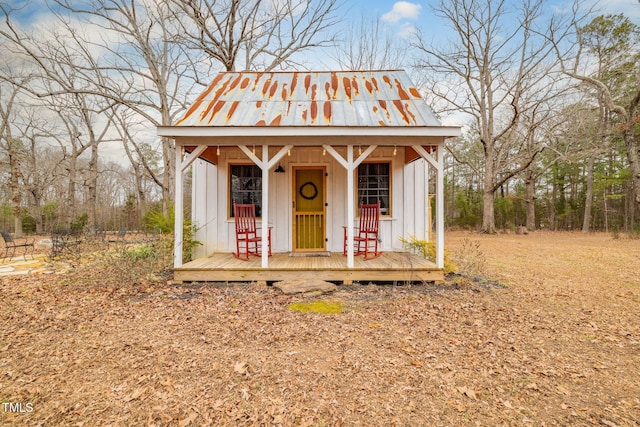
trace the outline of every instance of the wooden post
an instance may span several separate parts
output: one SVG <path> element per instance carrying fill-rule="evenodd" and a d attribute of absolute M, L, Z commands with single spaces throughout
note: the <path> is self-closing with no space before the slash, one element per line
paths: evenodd
<path fill-rule="evenodd" d="M 436 251 L 436 266 L 439 268 L 444 268 L 444 145 L 438 145 L 436 152 L 436 159 L 421 146 L 413 146 L 412 148 L 426 160 L 428 164 L 436 169 Z"/>
<path fill-rule="evenodd" d="M 354 233 L 353 226 L 355 215 L 354 211 L 355 207 L 354 192 L 355 194 L 354 181 L 353 152 L 353 145 L 347 145 L 347 166 L 346 170 L 347 174 L 347 268 L 354 268 Z"/>
<path fill-rule="evenodd" d="M 440 144 L 437 148 L 437 160 L 438 168 L 437 166 L 436 199 L 436 266 L 439 268 L 444 268 L 444 146 Z"/>
<path fill-rule="evenodd" d="M 262 203 L 261 240 L 262 238 L 261 245 L 262 250 L 261 255 L 261 268 L 268 268 L 268 230 L 269 232 L 268 223 L 269 201 L 269 160 L 268 145 L 264 144 L 262 148 L 262 161 L 260 166 L 262 171 Z"/>
<path fill-rule="evenodd" d="M 431 221 L 432 217 L 431 212 L 431 203 L 430 205 L 431 196 L 429 190 L 429 184 L 430 186 L 429 177 L 430 167 L 429 163 L 425 161 L 425 188 L 426 210 L 425 238 L 427 242 L 431 241 L 432 236 L 431 229 Z"/>
<path fill-rule="evenodd" d="M 262 251 L 261 258 L 261 268 L 268 268 L 268 234 L 269 230 L 268 221 L 268 212 L 269 206 L 268 202 L 269 180 L 269 170 L 294 146 L 290 145 L 282 147 L 278 153 L 270 160 L 268 151 L 269 145 L 262 145 L 262 159 L 258 158 L 247 146 L 241 145 L 238 146 L 257 166 L 261 168 L 262 174 L 262 208 L 261 217 L 262 215 L 261 230 Z"/>
<path fill-rule="evenodd" d="M 347 157 L 346 161 L 332 146 L 326 145 L 322 147 L 346 169 L 347 177 L 347 268 L 354 268 L 354 238 L 353 223 L 355 219 L 355 197 L 354 173 L 359 164 L 367 158 L 377 147 L 376 145 L 371 145 L 354 161 L 353 145 L 347 145 Z"/>
<path fill-rule="evenodd" d="M 175 169 L 176 173 L 175 180 L 175 196 L 174 219 L 174 268 L 178 268 L 182 265 L 183 249 L 182 245 L 183 241 L 183 218 L 184 214 L 183 181 L 183 173 L 182 164 L 183 148 L 176 146 L 176 153 L 175 157 L 176 165 Z"/>

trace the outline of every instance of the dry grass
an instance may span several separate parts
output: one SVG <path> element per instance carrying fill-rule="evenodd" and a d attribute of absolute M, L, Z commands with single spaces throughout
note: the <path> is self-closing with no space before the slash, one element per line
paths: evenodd
<path fill-rule="evenodd" d="M 171 285 L 146 282 L 125 283 L 105 265 L 85 264 L 67 275 L 44 275 L 0 279 L 0 402 L 32 404 L 33 412 L 7 413 L 0 405 L 0 425 L 178 425 L 388 426 L 445 425 L 582 425 L 637 426 L 640 418 L 640 385 L 636 368 L 640 365 L 640 240 L 614 239 L 605 234 L 535 233 L 527 235 L 486 236 L 451 232 L 446 243 L 452 254 L 486 258 L 482 273 L 494 281 L 487 283 L 458 276 L 442 286 L 345 286 L 325 300 L 342 302 L 342 314 L 302 313 L 288 309 L 289 304 L 307 299 L 281 295 L 275 289 L 253 285 Z"/>

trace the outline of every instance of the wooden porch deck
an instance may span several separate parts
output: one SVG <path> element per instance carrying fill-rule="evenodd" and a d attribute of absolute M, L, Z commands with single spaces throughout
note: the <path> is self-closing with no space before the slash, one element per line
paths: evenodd
<path fill-rule="evenodd" d="M 260 257 L 251 257 L 249 261 L 238 260 L 230 253 L 217 253 L 189 262 L 174 270 L 174 279 L 179 282 L 200 281 L 274 281 L 298 279 L 318 279 L 348 283 L 356 281 L 417 281 L 440 282 L 444 281 L 444 272 L 430 261 L 406 252 L 385 252 L 378 258 L 365 261 L 362 256 L 355 257 L 355 264 L 353 269 L 347 268 L 347 258 L 340 253 L 330 253 L 330 256 L 290 256 L 290 253 L 275 253 L 269 260 L 269 267 L 262 269 Z"/>

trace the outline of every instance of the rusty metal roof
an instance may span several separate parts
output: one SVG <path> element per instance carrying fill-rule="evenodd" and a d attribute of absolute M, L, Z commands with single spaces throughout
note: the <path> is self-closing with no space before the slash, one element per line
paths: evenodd
<path fill-rule="evenodd" d="M 244 127 L 248 126 L 291 127 L 315 126 L 320 127 L 378 127 L 382 126 L 399 127 L 441 126 L 404 71 L 330 71 L 324 72 L 232 72 L 219 74 L 175 125 L 182 127 Z"/>

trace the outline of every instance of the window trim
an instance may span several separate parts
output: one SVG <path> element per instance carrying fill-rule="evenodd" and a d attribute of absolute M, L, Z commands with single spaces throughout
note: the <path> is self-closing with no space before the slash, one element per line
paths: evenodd
<path fill-rule="evenodd" d="M 228 206 L 227 213 L 227 219 L 230 221 L 234 221 L 234 216 L 232 216 L 233 205 L 232 190 L 232 168 L 235 166 L 253 166 L 259 169 L 262 174 L 262 170 L 255 163 L 249 162 L 233 162 L 227 164 L 227 202 Z M 261 220 L 263 216 L 257 216 L 256 219 Z M 262 193 L 262 189 L 260 189 L 260 193 Z M 259 176 L 262 180 L 262 175 Z M 262 202 L 260 200 L 260 205 Z"/>
<path fill-rule="evenodd" d="M 361 165 L 368 164 L 388 164 L 389 168 L 389 172 L 388 176 L 389 180 L 388 194 L 389 202 L 388 210 L 386 214 L 380 213 L 381 218 L 391 218 L 393 213 L 392 193 L 393 169 L 393 161 L 390 159 L 372 159 L 368 161 L 364 161 L 356 168 L 355 172 L 356 172 L 354 189 L 355 193 L 355 214 L 356 218 L 359 218 L 359 190 L 360 192 L 359 183 L 359 169 Z"/>

